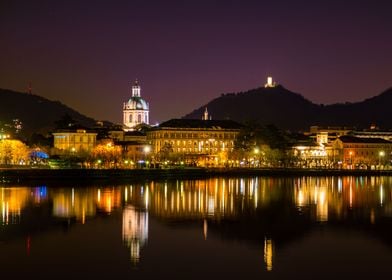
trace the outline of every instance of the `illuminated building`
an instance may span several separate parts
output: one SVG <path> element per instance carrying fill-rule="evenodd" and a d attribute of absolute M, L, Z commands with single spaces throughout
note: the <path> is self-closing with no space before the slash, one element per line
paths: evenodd
<path fill-rule="evenodd" d="M 308 137 L 320 145 L 322 144 L 324 145 L 328 145 L 335 141 L 338 137 L 346 135 L 352 132 L 354 128 L 348 127 L 343 127 L 325 126 L 327 127 L 319 126 L 311 126 L 309 132 L 303 134 L 310 136 Z"/>
<path fill-rule="evenodd" d="M 310 130 L 308 134 L 312 134 L 315 135 L 319 133 L 325 133 L 333 135 L 335 135 L 335 138 L 341 136 L 346 135 L 352 131 L 353 131 L 353 128 L 351 127 L 330 126 L 319 126 L 315 125 L 310 127 Z"/>
<path fill-rule="evenodd" d="M 96 144 L 96 139 L 97 133 L 93 132 L 88 132 L 83 129 L 77 129 L 76 131 L 72 131 L 66 130 L 53 133 L 54 139 L 54 148 L 59 150 L 62 152 L 77 153 L 85 151 L 89 152 L 93 149 Z"/>
<path fill-rule="evenodd" d="M 202 120 L 207 120 L 212 119 L 211 115 L 210 117 L 207 109 L 207 108 L 206 106 L 205 111 L 202 117 Z"/>
<path fill-rule="evenodd" d="M 123 240 L 130 249 L 131 257 L 131 261 L 134 263 L 138 263 L 140 259 L 140 250 L 146 243 L 148 239 L 148 212 L 135 210 L 137 209 L 130 205 L 129 205 L 124 208 L 123 213 L 122 234 Z"/>
<path fill-rule="evenodd" d="M 361 138 L 380 138 L 388 141 L 392 141 L 392 131 L 375 131 L 369 130 L 371 131 L 355 131 L 353 132 L 353 136 Z"/>
<path fill-rule="evenodd" d="M 382 131 L 371 127 L 370 130 L 356 130 L 352 127 L 326 126 L 327 127 L 321 126 L 311 126 L 309 132 L 304 134 L 311 136 L 309 137 L 316 140 L 318 143 L 322 140 L 325 143 L 330 143 L 332 142 L 341 136 L 350 135 L 361 138 L 380 138 L 385 140 L 392 141 L 392 131 Z"/>
<path fill-rule="evenodd" d="M 325 146 L 323 145 L 318 145 L 310 143 L 310 144 L 305 145 L 305 144 L 292 147 L 292 151 L 294 156 L 298 158 L 298 160 L 303 161 L 304 165 L 304 167 L 310 167 L 323 166 L 325 165 L 328 158 L 327 150 Z"/>
<path fill-rule="evenodd" d="M 267 77 L 267 83 L 265 84 L 265 88 L 271 88 L 276 86 L 276 82 L 273 82 L 273 81 L 272 77 Z"/>
<path fill-rule="evenodd" d="M 240 131 L 242 125 L 230 120 L 213 120 L 181 119 L 173 119 L 163 123 L 147 132 L 147 141 L 152 147 L 152 152 L 158 157 L 168 150 L 173 153 L 185 159 L 183 160 L 191 159 L 200 163 L 215 165 L 223 163 L 227 158 L 227 154 L 233 150 L 234 146 L 234 142 Z"/>
<path fill-rule="evenodd" d="M 362 167 L 367 167 L 377 165 L 384 165 L 389 164 L 391 158 L 392 146 L 392 142 L 379 138 L 362 138 L 351 136 L 342 136 L 335 140 L 332 144 L 332 148 L 338 160 L 339 160 L 346 166 L 355 167 L 353 166 Z"/>
<path fill-rule="evenodd" d="M 149 124 L 149 104 L 140 96 L 141 89 L 137 79 L 132 87 L 132 96 L 128 101 L 123 104 L 123 123 L 125 127 L 125 130 L 131 130 L 138 125 L 143 124 Z"/>

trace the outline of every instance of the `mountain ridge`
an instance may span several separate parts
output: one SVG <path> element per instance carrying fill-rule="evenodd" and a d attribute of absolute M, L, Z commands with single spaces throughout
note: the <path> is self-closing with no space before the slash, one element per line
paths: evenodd
<path fill-rule="evenodd" d="M 273 124 L 280 128 L 296 131 L 303 131 L 308 129 L 311 125 L 330 126 L 349 126 L 359 128 L 366 128 L 375 123 L 381 127 L 386 128 L 392 128 L 392 116 L 389 112 L 389 104 L 392 104 L 392 88 L 388 88 L 378 95 L 356 102 L 336 103 L 328 105 L 314 103 L 306 98 L 301 94 L 291 91 L 280 85 L 275 87 L 267 88 L 262 87 L 236 93 L 223 94 L 204 105 L 183 116 L 183 118 L 201 118 L 206 107 L 212 118 L 219 119 L 230 119 L 241 122 L 255 121 L 264 124 Z"/>
<path fill-rule="evenodd" d="M 94 126 L 96 124 L 96 120 L 86 116 L 59 101 L 53 101 L 41 96 L 34 94 L 19 92 L 7 89 L 0 89 L 0 121 L 6 123 L 10 123 L 15 119 L 19 119 L 22 123 L 23 127 L 22 131 L 23 135 L 28 137 L 33 133 L 47 134 L 55 128 L 55 121 L 59 120 L 68 114 L 74 121 L 83 126 L 90 127 Z"/>

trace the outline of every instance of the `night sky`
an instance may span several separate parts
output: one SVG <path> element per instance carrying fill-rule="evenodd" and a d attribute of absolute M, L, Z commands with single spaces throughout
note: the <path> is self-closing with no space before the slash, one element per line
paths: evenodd
<path fill-rule="evenodd" d="M 313 102 L 325 104 L 348 101 L 359 101 L 378 94 L 392 85 L 392 1 L 344 1 L 340 0 L 316 1 L 215 1 L 211 0 L 203 1 L 79 1 L 35 1 L 1 0 L 0 5 L 0 87 L 25 92 L 31 80 L 34 93 L 53 100 L 58 100 L 82 113 L 97 119 L 122 123 L 122 105 L 131 95 L 131 83 L 138 77 L 142 87 L 142 95 L 150 104 L 150 120 L 154 123 L 181 116 L 217 97 L 222 93 L 243 91 L 264 85 L 267 76 L 271 75 L 279 83 L 291 90 L 302 94 Z"/>

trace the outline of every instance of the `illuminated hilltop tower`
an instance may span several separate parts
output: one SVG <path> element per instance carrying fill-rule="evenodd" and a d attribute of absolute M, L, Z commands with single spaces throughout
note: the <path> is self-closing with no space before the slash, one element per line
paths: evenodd
<path fill-rule="evenodd" d="M 265 88 L 269 88 L 274 87 L 276 86 L 276 82 L 273 81 L 272 77 L 267 77 L 267 83 L 265 84 Z"/>
<path fill-rule="evenodd" d="M 132 87 L 132 95 L 128 102 L 123 103 L 123 123 L 126 130 L 132 130 L 136 126 L 143 123 L 145 124 L 149 124 L 149 105 L 140 95 L 141 89 L 137 79 Z"/>

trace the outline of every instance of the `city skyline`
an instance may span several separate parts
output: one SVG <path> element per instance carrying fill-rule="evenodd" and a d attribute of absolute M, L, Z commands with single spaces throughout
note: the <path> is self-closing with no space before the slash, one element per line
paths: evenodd
<path fill-rule="evenodd" d="M 392 23 L 388 16 L 392 4 L 380 1 L 376 6 L 370 1 L 314 3 L 303 1 L 292 3 L 285 1 L 266 2 L 210 1 L 160 3 L 153 1 L 118 1 L 112 4 L 101 1 L 87 2 L 69 1 L 65 3 L 42 1 L 38 4 L 20 1 L 0 4 L 0 33 L 5 43 L 0 46 L 1 65 L 0 70 L 0 87 L 27 92 L 28 84 L 32 81 L 32 92 L 52 100 L 58 100 L 82 113 L 99 120 L 106 120 L 121 123 L 122 104 L 131 97 L 131 86 L 136 77 L 140 81 L 143 96 L 151 105 L 151 124 L 175 117 L 180 117 L 201 106 L 223 93 L 244 91 L 264 85 L 267 76 L 272 76 L 278 83 L 316 103 L 332 103 L 350 101 L 360 101 L 378 94 L 392 85 L 392 79 L 389 75 L 392 69 L 392 58 L 384 55 L 392 48 L 392 39 L 389 35 Z"/>

